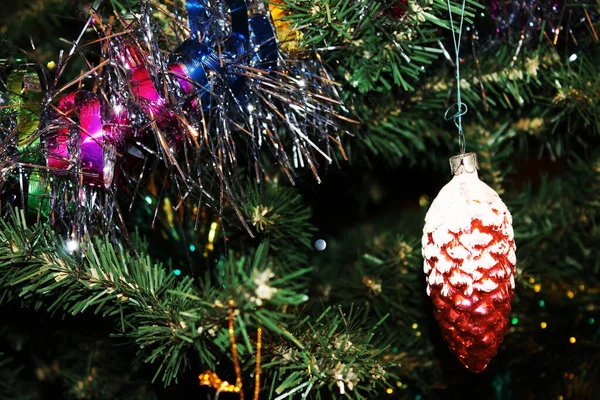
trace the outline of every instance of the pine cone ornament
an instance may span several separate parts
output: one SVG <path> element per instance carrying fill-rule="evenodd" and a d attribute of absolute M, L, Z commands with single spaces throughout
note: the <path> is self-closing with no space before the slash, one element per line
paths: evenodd
<path fill-rule="evenodd" d="M 454 157 L 450 161 L 454 175 L 453 179 L 443 187 L 433 202 L 426 216 L 422 242 L 422 251 L 424 259 L 424 271 L 427 277 L 427 293 L 433 301 L 435 315 L 444 337 L 453 353 L 466 368 L 473 372 L 482 372 L 497 352 L 507 328 L 515 284 L 514 275 L 516 260 L 511 214 L 496 192 L 478 179 L 476 154 L 470 153 Z"/>

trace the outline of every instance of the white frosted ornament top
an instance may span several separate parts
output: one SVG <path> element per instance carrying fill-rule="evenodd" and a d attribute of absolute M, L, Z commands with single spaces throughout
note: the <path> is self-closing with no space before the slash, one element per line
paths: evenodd
<path fill-rule="evenodd" d="M 432 204 L 426 216 L 422 244 L 424 263 L 424 271 L 428 276 L 427 294 L 430 294 L 430 285 L 444 285 L 441 295 L 448 295 L 449 288 L 445 286 L 443 278 L 453 267 L 460 270 L 453 273 L 448 277 L 453 285 L 465 286 L 465 295 L 471 295 L 473 288 L 489 292 L 496 288 L 497 284 L 491 280 L 480 281 L 483 271 L 497 266 L 497 258 L 493 255 L 506 255 L 513 267 L 516 262 L 512 217 L 506 206 L 495 191 L 478 178 L 475 155 L 471 153 L 463 157 L 473 157 L 473 160 L 465 160 L 466 170 L 463 165 L 453 166 L 455 174 L 451 181 L 442 188 Z M 501 268 L 494 273 L 511 275 L 511 287 L 515 288 L 513 272 Z M 495 240 L 493 233 L 501 234 L 503 240 Z M 474 220 L 480 221 L 475 224 L 482 227 L 473 229 Z M 434 257 L 435 263 L 427 262 Z"/>

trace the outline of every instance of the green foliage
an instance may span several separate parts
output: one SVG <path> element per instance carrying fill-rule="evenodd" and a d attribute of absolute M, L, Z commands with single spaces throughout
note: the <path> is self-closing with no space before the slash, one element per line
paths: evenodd
<path fill-rule="evenodd" d="M 547 177 L 543 179 L 539 188 L 535 190 L 529 184 L 509 204 L 514 212 L 514 218 L 517 222 L 514 236 L 519 245 L 517 249 L 520 267 L 530 275 L 536 276 L 545 275 L 547 280 L 552 280 L 592 273 L 597 275 L 600 271 L 600 256 L 597 245 L 600 235 L 598 227 L 600 223 L 600 204 L 597 200 L 600 195 L 600 157 L 595 149 L 591 155 L 583 156 L 573 156 L 569 161 L 564 173 L 551 179 Z M 540 264 L 539 259 L 547 260 Z"/>
<path fill-rule="evenodd" d="M 19 365 L 12 357 L 9 357 L 2 353 L 0 353 L 0 400 L 15 400 L 15 395 L 14 390 L 17 384 L 20 372 L 23 370 L 23 365 Z M 34 394 L 29 391 L 19 396 L 19 400 L 26 400 L 34 398 Z"/>
<path fill-rule="evenodd" d="M 333 65 L 338 59 L 338 75 L 342 77 L 353 87 L 362 93 L 374 90 L 381 91 L 390 91 L 393 85 L 399 85 L 405 90 L 415 90 L 414 84 L 422 74 L 424 67 L 431 64 L 442 52 L 437 45 L 437 28 L 450 28 L 449 20 L 441 16 L 448 13 L 447 3 L 441 0 L 413 2 L 411 7 L 402 18 L 394 19 L 387 16 L 382 2 L 376 1 L 322 0 L 317 1 L 309 0 L 296 1 L 283 0 L 283 8 L 289 13 L 283 19 L 302 32 L 301 48 L 328 50 L 327 59 Z M 465 21 L 471 21 L 479 4 L 474 1 L 468 0 L 465 12 Z M 452 12 L 460 14 L 460 2 L 452 1 Z"/>
<path fill-rule="evenodd" d="M 539 40 L 533 39 L 526 45 L 484 37 L 474 40 L 475 36 L 463 35 L 461 71 L 462 101 L 467 104 L 469 111 L 463 119 L 463 124 L 473 124 L 466 130 L 468 145 L 477 134 L 470 131 L 483 124 L 485 131 L 496 132 L 493 139 L 511 145 L 527 154 L 532 143 L 541 154 L 547 152 L 553 157 L 562 157 L 569 152 L 569 148 L 597 136 L 598 126 L 595 102 L 598 83 L 594 66 L 598 61 L 597 43 L 589 33 L 588 26 L 572 23 L 571 36 L 577 45 L 570 42 L 554 46 L 540 34 Z M 443 119 L 444 112 L 455 100 L 456 87 L 454 66 L 439 55 L 435 55 L 436 64 L 409 63 L 419 68 L 418 86 L 408 87 L 398 81 L 388 85 L 377 95 L 349 93 L 347 100 L 362 123 L 362 134 L 359 140 L 345 142 L 353 162 L 365 162 L 371 166 L 375 160 L 392 166 L 436 163 L 435 149 L 445 152 L 456 147 L 455 127 Z M 453 53 L 448 31 L 439 30 L 432 33 L 433 42 L 444 46 L 449 53 Z M 340 79 L 349 80 L 345 72 L 353 62 L 344 47 L 344 58 L 337 60 Z M 514 123 L 524 118 L 537 123 L 530 125 L 528 130 L 515 129 Z M 591 5 L 575 2 L 570 12 L 583 14 Z M 371 62 L 362 55 L 359 62 L 384 68 L 394 62 Z M 486 23 L 479 17 L 470 28 L 471 33 Z M 584 137 L 574 141 L 567 132 L 582 131 Z M 507 127 L 499 137 L 496 124 Z M 369 80 L 362 77 L 353 81 L 357 84 Z M 405 36 L 400 43 L 411 43 Z M 577 58 L 568 60 L 572 52 Z M 566 56 L 562 49 L 571 49 Z"/>
<path fill-rule="evenodd" d="M 600 133 L 600 117 L 597 111 L 600 106 L 599 94 L 600 81 L 596 66 L 597 58 L 593 53 L 589 55 L 582 54 L 576 61 L 565 66 L 561 65 L 550 71 L 545 80 L 554 90 L 554 94 L 549 103 L 545 115 L 553 126 L 553 133 L 564 132 L 559 135 L 569 139 L 567 132 L 579 132 L 583 134 L 576 140 L 582 143 L 588 143 L 590 137 L 597 137 Z M 558 142 L 551 151 L 553 156 L 562 156 L 569 150 L 564 147 L 575 140 L 570 139 L 566 143 Z"/>
<path fill-rule="evenodd" d="M 422 260 L 418 252 L 420 240 L 412 236 L 408 240 L 400 236 L 393 236 L 388 232 L 381 234 L 377 234 L 367 243 L 363 245 L 358 258 L 349 270 L 350 274 L 341 274 L 335 285 L 331 290 L 332 297 L 343 304 L 365 304 L 368 308 L 372 318 L 381 318 L 388 314 L 395 324 L 409 326 L 417 319 L 422 319 L 422 304 L 423 296 L 419 295 L 424 286 L 421 274 Z"/>
<path fill-rule="evenodd" d="M 388 348 L 381 343 L 381 335 L 375 337 L 375 333 L 386 318 L 385 316 L 367 330 L 357 311 L 351 309 L 347 314 L 340 308 L 335 309 L 328 308 L 312 323 L 308 316 L 297 322 L 296 326 L 304 328 L 304 333 L 297 338 L 304 344 L 302 350 L 284 344 L 273 349 L 272 362 L 263 366 L 278 370 L 273 381 L 268 398 L 294 398 L 301 395 L 303 399 L 314 393 L 312 397 L 319 400 L 330 398 L 332 392 L 339 392 L 348 398 L 365 399 L 391 384 L 386 381 L 389 375 L 384 368 L 388 364 L 381 361 L 382 355 Z"/>
<path fill-rule="evenodd" d="M 311 240 L 315 230 L 314 226 L 310 223 L 311 211 L 302 201 L 300 194 L 293 188 L 283 186 L 277 183 L 268 182 L 261 186 L 253 184 L 248 185 L 248 191 L 242 207 L 247 219 L 261 238 L 268 239 L 271 244 L 272 253 L 285 264 L 296 263 L 300 266 L 306 265 L 308 261 L 308 253 L 311 248 Z"/>
<path fill-rule="evenodd" d="M 298 306 L 309 298 L 301 291 L 306 287 L 297 279 L 311 270 L 279 264 L 275 265 L 268 256 L 266 244 L 259 246 L 252 257 L 235 257 L 231 255 L 216 278 L 206 275 L 198 285 L 189 277 L 178 280 L 159 263 L 153 262 L 145 253 L 145 244 L 139 239 L 134 239 L 135 253 L 128 252 L 119 243 L 113 244 L 101 239 L 83 241 L 74 253 L 69 253 L 65 244 L 56 238 L 47 225 L 28 226 L 23 213 L 15 213 L 9 221 L 3 221 L 0 236 L 0 288 L 4 302 L 18 298 L 26 305 L 56 313 L 62 311 L 75 315 L 88 311 L 113 321 L 119 336 L 139 346 L 139 352 L 145 362 L 157 365 L 155 376 L 167 384 L 178 379 L 179 374 L 188 367 L 191 348 L 206 368 L 215 370 L 222 360 L 231 356 L 227 323 L 231 306 L 235 311 L 235 330 L 242 339 L 237 346 L 243 365 L 252 368 L 252 357 L 256 350 L 252 342 L 252 331 L 259 326 L 266 328 L 264 349 L 268 354 L 270 346 L 286 345 L 303 353 L 302 363 L 314 352 L 320 352 L 321 356 L 329 352 L 329 342 L 320 342 L 308 347 L 300 338 L 312 325 L 308 318 L 299 323 L 295 314 L 282 311 L 286 308 Z M 371 364 L 362 359 L 354 363 L 352 373 L 364 380 L 373 368 L 377 353 L 367 340 L 362 348 L 362 355 L 372 351 Z M 319 385 L 333 385 L 337 378 L 332 374 L 320 377 Z M 348 333 L 350 340 L 357 342 L 373 335 L 358 332 Z M 330 324 L 337 326 L 340 322 L 335 318 Z M 292 369 L 305 369 L 294 364 Z"/>

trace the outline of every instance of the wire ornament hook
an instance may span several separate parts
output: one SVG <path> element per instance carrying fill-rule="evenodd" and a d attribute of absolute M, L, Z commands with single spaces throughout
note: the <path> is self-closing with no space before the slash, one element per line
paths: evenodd
<path fill-rule="evenodd" d="M 465 103 L 461 102 L 452 104 L 446 111 L 443 118 L 447 121 L 453 120 L 454 123 L 458 130 L 459 138 L 459 144 L 460 154 L 465 154 L 466 148 L 466 138 L 463 131 L 462 126 L 462 118 L 468 111 L 468 107 Z M 449 115 L 452 110 L 453 112 L 455 108 L 456 110 L 455 114 Z"/>
<path fill-rule="evenodd" d="M 467 105 L 462 102 L 461 93 L 460 64 L 460 49 L 464 19 L 464 15 L 466 4 L 466 0 L 463 0 L 461 11 L 461 16 L 457 34 L 455 31 L 451 1 L 447 0 L 450 21 L 455 51 L 455 58 L 457 89 L 457 102 L 448 107 L 444 115 L 445 120 L 453 120 L 455 125 L 458 129 L 460 154 L 464 156 L 466 149 L 466 140 L 462 126 L 462 117 L 467 113 L 468 109 Z M 450 115 L 455 108 L 456 110 L 455 114 Z"/>

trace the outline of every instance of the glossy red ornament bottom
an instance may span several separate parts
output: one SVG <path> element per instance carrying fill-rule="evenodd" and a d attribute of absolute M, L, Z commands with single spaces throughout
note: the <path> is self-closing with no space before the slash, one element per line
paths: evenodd
<path fill-rule="evenodd" d="M 492 281 L 496 284 L 496 288 L 490 291 L 473 289 L 471 295 L 465 295 L 465 285 L 461 282 L 453 283 L 451 277 L 454 271 L 461 266 L 463 260 L 453 259 L 455 266 L 447 272 L 442 274 L 448 293 L 442 293 L 443 286 L 433 284 L 430 288 L 430 296 L 433 302 L 436 318 L 442 331 L 442 335 L 457 358 L 467 369 L 473 372 L 482 372 L 496 354 L 508 327 L 513 293 L 511 280 L 513 266 L 507 255 L 493 254 L 497 262 L 495 266 L 483 272 L 478 282 Z M 492 241 L 486 246 L 478 247 L 478 251 L 485 252 L 486 248 L 491 248 L 501 242 L 511 240 L 498 229 L 482 226 L 480 220 L 472 220 L 470 229 L 484 231 L 493 237 Z M 452 247 L 460 245 L 463 232 L 457 232 L 453 241 L 442 247 L 442 253 L 448 254 Z M 435 264 L 435 260 L 430 263 Z"/>

